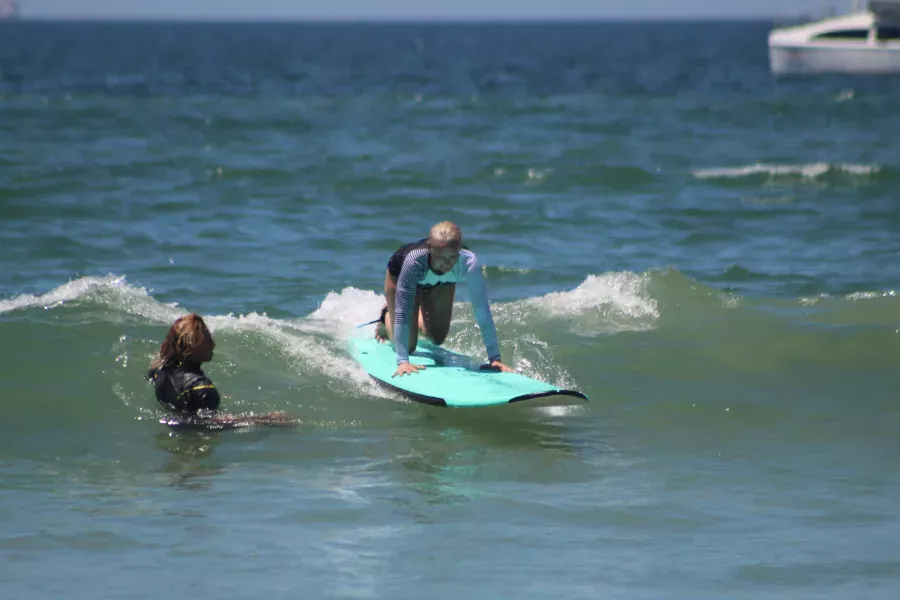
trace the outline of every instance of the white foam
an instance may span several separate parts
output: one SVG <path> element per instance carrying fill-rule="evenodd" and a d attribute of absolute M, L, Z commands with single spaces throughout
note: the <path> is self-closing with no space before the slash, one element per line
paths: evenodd
<path fill-rule="evenodd" d="M 522 268 L 508 267 L 500 265 L 493 265 L 489 267 L 484 264 L 482 271 L 485 277 L 490 277 L 491 273 L 510 274 L 528 274 L 532 272 L 532 270 L 527 268 Z"/>
<path fill-rule="evenodd" d="M 337 293 L 333 291 L 328 293 L 317 308 L 304 321 L 304 327 L 337 342 L 341 349 L 334 352 L 338 355 L 331 358 L 325 367 L 329 376 L 336 376 L 342 379 L 353 381 L 359 389 L 363 389 L 368 394 L 391 398 L 396 397 L 382 388 L 377 387 L 363 370 L 343 352 L 343 344 L 353 335 L 374 335 L 374 324 L 362 328 L 358 327 L 379 317 L 384 301 L 383 295 L 373 291 L 347 287 Z"/>
<path fill-rule="evenodd" d="M 316 310 L 308 316 L 309 323 L 318 325 L 324 329 L 341 333 L 344 339 L 360 325 L 378 318 L 385 301 L 383 295 L 370 290 L 362 290 L 355 288 L 349 287 L 343 289 L 339 293 L 329 292 Z"/>
<path fill-rule="evenodd" d="M 176 308 L 177 304 L 162 304 L 153 299 L 145 288 L 126 283 L 125 277 L 111 274 L 104 277 L 85 277 L 68 282 L 42 295 L 23 294 L 8 300 L 0 301 L 0 313 L 23 309 L 40 307 L 49 311 L 73 301 L 87 300 L 119 309 L 126 313 L 140 316 L 158 322 L 167 322 L 175 319 L 183 313 Z"/>
<path fill-rule="evenodd" d="M 576 333 L 594 333 L 627 330 L 643 330 L 654 327 L 659 315 L 657 302 L 649 296 L 647 289 L 650 279 L 649 275 L 623 272 L 588 276 L 584 282 L 574 289 L 566 292 L 554 292 L 544 296 L 527 300 L 525 304 L 553 317 L 595 317 L 587 330 L 580 327 Z M 587 325 L 582 322 L 578 325 Z"/>
<path fill-rule="evenodd" d="M 830 172 L 841 172 L 856 176 L 868 176 L 881 170 L 880 165 L 834 164 L 821 162 L 816 163 L 793 165 L 785 165 L 761 163 L 732 167 L 701 169 L 691 171 L 692 176 L 699 179 L 733 179 L 757 175 L 767 175 L 771 177 L 786 176 L 798 176 L 811 179 L 817 178 Z"/>
<path fill-rule="evenodd" d="M 526 181 L 533 184 L 543 182 L 554 170 L 550 168 L 529 168 L 527 172 L 527 177 Z"/>
<path fill-rule="evenodd" d="M 876 299 L 881 298 L 894 297 L 898 294 L 893 290 L 887 290 L 889 291 L 877 292 L 857 292 L 847 295 L 846 299 L 853 301 L 860 300 Z"/>
<path fill-rule="evenodd" d="M 282 350 L 296 373 L 315 371 L 330 377 L 354 384 L 368 394 L 379 394 L 367 375 L 345 356 L 342 341 L 360 320 L 368 321 L 377 316 L 382 302 L 374 293 L 350 289 L 341 295 L 329 294 L 321 307 L 306 319 L 292 320 L 278 320 L 263 314 L 252 313 L 244 315 L 202 315 L 213 334 L 224 333 L 255 334 L 274 344 Z M 124 276 L 110 275 L 104 277 L 86 277 L 71 281 L 41 295 L 25 294 L 0 302 L 0 313 L 32 308 L 58 309 L 74 302 L 99 304 L 111 308 L 110 314 L 122 313 L 138 316 L 155 323 L 169 325 L 187 312 L 176 304 L 163 304 L 154 299 L 145 288 L 128 284 Z"/>
<path fill-rule="evenodd" d="M 844 102 L 852 100 L 855 96 L 855 91 L 852 89 L 845 89 L 840 91 L 837 95 L 835 99 L 836 102 Z"/>
<path fill-rule="evenodd" d="M 854 302 L 858 301 L 897 297 L 899 293 L 895 290 L 889 290 L 880 292 L 866 291 L 856 292 L 844 295 L 844 299 Z M 798 303 L 802 306 L 814 306 L 824 301 L 829 301 L 836 297 L 826 293 L 823 293 L 816 296 L 802 297 L 798 298 Z"/>
<path fill-rule="evenodd" d="M 251 313 L 246 315 L 204 316 L 205 320 L 213 333 L 234 332 L 241 334 L 254 333 L 275 344 L 282 349 L 296 373 L 316 372 L 327 377 L 351 384 L 357 389 L 369 395 L 383 395 L 363 370 L 346 356 L 342 342 L 347 338 L 341 335 L 344 330 L 333 320 L 324 320 L 317 323 L 310 317 L 302 320 L 284 321 L 273 319 L 264 314 Z"/>
<path fill-rule="evenodd" d="M 542 406 L 536 407 L 536 411 L 541 413 L 549 417 L 561 418 L 562 417 L 569 417 L 581 415 L 587 412 L 587 407 L 583 405 L 571 405 L 569 406 L 561 405 L 559 406 Z"/>

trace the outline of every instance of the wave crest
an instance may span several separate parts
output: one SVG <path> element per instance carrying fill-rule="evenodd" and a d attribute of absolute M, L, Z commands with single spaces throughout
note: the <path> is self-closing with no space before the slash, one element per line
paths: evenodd
<path fill-rule="evenodd" d="M 879 173 L 882 169 L 881 165 L 843 164 L 835 164 L 823 162 L 806 164 L 790 165 L 759 163 L 741 166 L 701 169 L 691 171 L 691 175 L 697 179 L 712 180 L 729 180 L 763 175 L 769 178 L 798 177 L 804 179 L 816 179 L 829 174 L 848 175 L 855 177 L 866 177 Z"/>

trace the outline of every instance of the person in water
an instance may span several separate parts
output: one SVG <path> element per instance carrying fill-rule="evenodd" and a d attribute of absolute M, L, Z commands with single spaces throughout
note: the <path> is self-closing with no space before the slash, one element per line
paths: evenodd
<path fill-rule="evenodd" d="M 147 377 L 154 383 L 156 398 L 166 408 L 183 416 L 210 416 L 216 412 L 220 404 L 220 397 L 218 391 L 212 382 L 201 369 L 201 364 L 212 360 L 215 343 L 210 332 L 202 318 L 197 313 L 192 313 L 176 320 L 169 330 L 157 357 L 150 366 Z"/>
<path fill-rule="evenodd" d="M 221 400 L 218 390 L 201 369 L 202 363 L 211 361 L 215 344 L 211 334 L 202 317 L 193 312 L 176 320 L 169 330 L 157 356 L 147 373 L 147 378 L 154 384 L 156 397 L 162 406 L 175 413 L 184 420 L 165 421 L 169 425 L 186 425 L 212 429 L 229 429 L 238 427 L 263 426 L 294 427 L 302 422 L 282 412 L 230 414 L 218 413 Z"/>
<path fill-rule="evenodd" d="M 513 371 L 501 361 L 496 331 L 488 300 L 486 286 L 476 254 L 463 245 L 461 230 L 453 222 L 446 221 L 433 225 L 427 238 L 402 246 L 389 259 L 385 276 L 384 290 L 386 302 L 374 335 L 380 341 L 390 341 L 394 343 L 398 367 L 393 376 L 415 373 L 425 367 L 409 363 L 409 353 L 415 350 L 419 335 L 423 335 L 436 345 L 441 345 L 449 332 L 456 283 L 466 281 L 474 313 L 487 351 L 489 364 L 496 369 L 506 372 Z"/>

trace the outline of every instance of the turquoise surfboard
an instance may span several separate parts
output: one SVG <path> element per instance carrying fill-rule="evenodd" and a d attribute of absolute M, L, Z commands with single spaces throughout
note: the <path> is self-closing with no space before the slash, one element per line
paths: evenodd
<path fill-rule="evenodd" d="M 379 383 L 395 390 L 416 401 L 439 406 L 454 407 L 484 407 L 528 401 L 543 404 L 585 402 L 588 398 L 581 392 L 559 388 L 518 373 L 504 373 L 483 367 L 473 358 L 444 349 L 420 340 L 416 350 L 410 356 L 410 362 L 415 365 L 422 365 L 426 368 L 413 374 L 391 377 L 397 368 L 396 357 L 392 343 L 380 343 L 371 336 L 350 339 L 350 352 L 354 359 Z"/>

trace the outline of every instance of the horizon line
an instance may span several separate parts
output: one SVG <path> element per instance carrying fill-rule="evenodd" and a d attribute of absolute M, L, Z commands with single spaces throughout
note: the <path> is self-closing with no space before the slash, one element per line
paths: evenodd
<path fill-rule="evenodd" d="M 13 19 L 0 19 L 0 22 L 96 22 L 137 23 L 141 22 L 192 23 L 381 23 L 389 24 L 420 23 L 555 23 L 652 22 L 761 22 L 791 18 L 801 18 L 805 16 L 801 14 L 712 16 L 706 15 L 600 16 L 398 16 L 209 16 L 192 15 L 172 16 L 75 16 L 19 16 Z"/>

